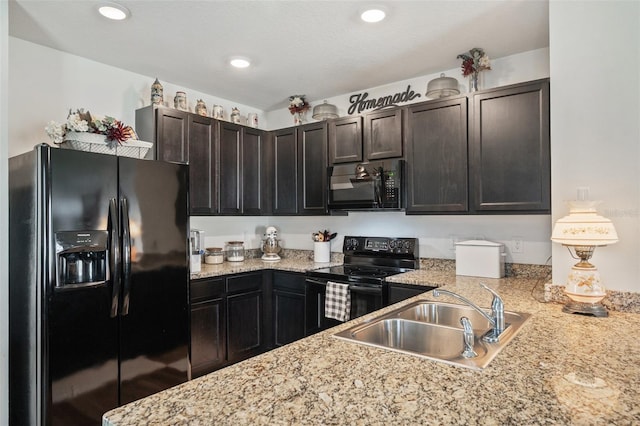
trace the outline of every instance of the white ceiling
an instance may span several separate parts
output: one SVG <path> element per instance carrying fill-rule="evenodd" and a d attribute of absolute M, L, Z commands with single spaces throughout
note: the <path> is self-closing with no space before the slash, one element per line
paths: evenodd
<path fill-rule="evenodd" d="M 97 0 L 10 0 L 9 11 L 10 35 L 178 85 L 268 111 L 286 107 L 290 94 L 305 94 L 311 100 L 331 97 L 454 68 L 460 65 L 457 54 L 482 46 L 490 57 L 495 58 L 548 46 L 548 0 L 472 0 L 318 1 L 172 0 L 116 0 L 131 11 L 131 17 L 123 22 L 108 21 L 97 14 Z M 360 11 L 370 5 L 381 5 L 387 9 L 387 19 L 378 24 L 367 24 L 359 20 Z M 243 70 L 232 69 L 226 62 L 233 54 L 252 58 L 253 66 Z"/>

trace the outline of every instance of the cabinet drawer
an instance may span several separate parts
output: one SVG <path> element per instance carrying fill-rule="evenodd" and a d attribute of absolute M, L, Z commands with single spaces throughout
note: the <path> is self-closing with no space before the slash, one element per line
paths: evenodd
<path fill-rule="evenodd" d="M 249 291 L 262 290 L 262 272 L 258 272 L 254 273 L 249 273 L 236 276 L 231 276 L 226 279 L 226 285 L 227 293 L 230 294 L 245 292 Z"/>
<path fill-rule="evenodd" d="M 304 295 L 305 291 L 305 278 L 304 274 L 295 273 L 279 272 L 274 271 L 273 276 L 273 288 L 279 290 L 284 290 L 290 292 Z"/>
<path fill-rule="evenodd" d="M 223 297 L 225 292 L 224 279 L 222 278 L 218 278 L 214 279 L 206 279 L 191 281 L 190 288 L 190 301 L 194 303 Z"/>

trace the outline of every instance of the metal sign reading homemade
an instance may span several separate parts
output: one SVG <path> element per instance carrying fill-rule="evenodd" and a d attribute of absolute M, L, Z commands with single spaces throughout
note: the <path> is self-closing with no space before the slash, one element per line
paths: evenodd
<path fill-rule="evenodd" d="M 407 102 L 419 97 L 422 95 L 411 90 L 411 85 L 408 85 L 406 91 L 397 93 L 393 95 L 384 96 L 377 98 L 367 99 L 369 95 L 368 92 L 365 92 L 351 95 L 349 99 L 350 105 L 348 109 L 348 114 L 360 113 L 365 110 L 370 109 L 377 110 L 388 107 L 398 106 L 398 103 Z"/>

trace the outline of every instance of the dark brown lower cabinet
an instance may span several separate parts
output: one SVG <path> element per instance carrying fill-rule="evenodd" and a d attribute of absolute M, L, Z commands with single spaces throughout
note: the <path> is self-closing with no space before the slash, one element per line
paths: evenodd
<path fill-rule="evenodd" d="M 388 303 L 393 304 L 407 299 L 418 295 L 431 290 L 436 287 L 421 286 L 417 285 L 394 283 L 390 283 L 388 289 Z"/>
<path fill-rule="evenodd" d="M 305 337 L 305 278 L 304 274 L 273 271 L 273 298 L 272 302 L 273 310 L 273 333 L 275 346 L 281 346 L 287 344 Z"/>
<path fill-rule="evenodd" d="M 269 349 L 267 326 L 270 322 L 270 315 L 266 315 L 263 271 L 246 273 L 211 279 L 195 280 L 191 282 L 191 353 L 192 377 L 198 377 L 225 366 L 259 354 Z"/>
<path fill-rule="evenodd" d="M 197 377 L 215 370 L 226 364 L 226 325 L 225 292 L 225 280 L 221 278 L 192 281 L 191 286 L 191 354 L 192 377 Z"/>

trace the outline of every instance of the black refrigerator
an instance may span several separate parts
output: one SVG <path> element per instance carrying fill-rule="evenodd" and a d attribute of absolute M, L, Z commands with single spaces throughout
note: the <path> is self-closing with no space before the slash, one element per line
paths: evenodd
<path fill-rule="evenodd" d="M 30 152 L 11 158 L 9 164 L 10 253 L 9 258 L 9 420 L 12 425 L 99 425 L 103 412 L 188 380 L 190 373 L 188 351 L 188 166 L 164 162 L 137 159 L 55 148 L 43 144 Z"/>

